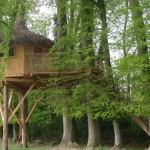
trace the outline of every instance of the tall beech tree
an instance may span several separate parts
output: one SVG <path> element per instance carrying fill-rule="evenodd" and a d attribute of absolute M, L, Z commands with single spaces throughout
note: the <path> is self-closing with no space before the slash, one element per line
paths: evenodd
<path fill-rule="evenodd" d="M 64 38 L 64 40 L 67 35 L 67 31 L 66 27 L 67 23 L 67 15 L 66 17 L 67 11 L 67 0 L 56 0 L 57 14 L 57 24 L 56 28 L 57 34 L 57 41 L 58 43 L 62 41 L 63 37 Z M 69 116 L 68 117 L 66 113 L 63 113 L 63 138 L 62 136 L 61 144 L 69 144 L 69 145 L 74 143 L 74 139 L 73 124 L 72 120 Z M 65 44 L 61 43 L 64 45 L 59 49 L 59 53 L 60 52 L 62 53 L 62 57 L 63 57 L 63 53 L 66 51 L 66 47 Z M 69 109 L 65 106 L 64 104 L 64 109 Z M 61 57 L 58 59 L 62 59 Z"/>
<path fill-rule="evenodd" d="M 83 36 L 82 39 L 82 48 L 83 58 L 84 60 L 88 59 L 87 64 L 88 67 L 93 68 L 95 64 L 92 58 L 94 55 L 93 41 L 94 23 L 94 5 L 93 1 L 85 0 L 81 0 L 81 28 Z M 100 145 L 100 126 L 98 121 L 92 118 L 92 111 L 91 113 L 88 109 L 87 111 L 88 123 L 88 141 L 87 146 L 90 147 L 96 147 Z M 87 103 L 91 103 L 90 102 L 92 99 L 91 95 L 87 96 Z"/>
<path fill-rule="evenodd" d="M 108 88 L 110 88 L 110 91 L 113 93 L 115 93 L 115 98 L 112 93 L 112 95 L 110 99 L 114 100 L 118 94 L 116 91 L 116 85 L 115 85 L 113 76 L 111 63 L 110 60 L 109 44 L 108 41 L 108 29 L 106 13 L 106 5 L 104 0 L 98 0 L 96 3 L 97 6 L 99 10 L 100 17 L 102 29 L 101 33 L 100 42 L 100 47 L 99 51 L 102 52 L 99 54 L 104 54 L 100 57 L 102 57 L 105 63 L 105 67 L 104 70 L 106 70 L 106 74 L 108 81 Z M 115 140 L 114 145 L 118 147 L 121 147 L 122 145 L 122 140 L 120 128 L 119 123 L 116 118 L 115 120 L 114 118 L 113 122 L 114 128 Z"/>
<path fill-rule="evenodd" d="M 134 31 L 132 32 L 134 32 L 133 36 L 135 36 L 136 44 L 137 42 L 137 52 L 139 60 L 143 59 L 143 61 L 141 61 L 142 65 L 141 69 L 141 73 L 140 75 L 143 79 L 142 83 L 141 84 L 143 88 L 141 89 L 144 93 L 145 94 L 141 97 L 145 96 L 144 101 L 148 101 L 147 100 L 149 94 L 147 92 L 149 91 L 150 87 L 150 86 L 146 84 L 150 81 L 149 74 L 149 64 L 148 51 L 147 40 L 146 31 L 146 27 L 144 23 L 143 17 L 143 13 L 140 5 L 139 0 L 128 0 L 132 16 Z M 150 119 L 149 115 L 147 118 L 143 119 L 139 118 L 141 117 L 137 117 L 133 116 L 133 118 L 146 133 L 150 136 L 150 132 L 149 128 L 150 124 L 149 117 Z M 148 86 L 145 86 L 146 85 Z"/>

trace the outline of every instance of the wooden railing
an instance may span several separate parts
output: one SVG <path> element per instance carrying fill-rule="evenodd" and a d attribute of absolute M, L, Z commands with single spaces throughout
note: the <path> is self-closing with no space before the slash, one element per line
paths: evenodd
<path fill-rule="evenodd" d="M 44 73 L 49 72 L 53 70 L 52 67 L 53 66 L 52 63 L 52 58 L 50 54 L 46 53 L 36 53 L 32 54 L 28 54 L 27 56 L 29 71 L 29 73 L 33 73 L 35 72 L 39 73 L 37 72 L 42 73 L 42 72 Z"/>
<path fill-rule="evenodd" d="M 27 57 L 28 63 L 27 61 L 28 65 L 27 65 L 29 72 L 29 74 L 48 74 L 58 72 L 65 72 L 63 71 L 70 72 L 79 72 L 85 70 L 89 70 L 91 67 L 79 65 L 80 64 L 72 64 L 67 62 L 67 64 L 60 56 L 60 58 L 53 55 L 53 57 L 51 54 L 47 53 L 35 53 L 33 54 L 28 54 Z M 95 69 L 96 68 L 92 68 L 93 69 Z"/>

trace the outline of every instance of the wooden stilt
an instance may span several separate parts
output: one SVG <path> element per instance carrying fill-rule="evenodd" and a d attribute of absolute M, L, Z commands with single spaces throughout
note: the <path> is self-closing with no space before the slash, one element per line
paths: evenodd
<path fill-rule="evenodd" d="M 3 150 L 8 150 L 8 88 L 6 84 L 4 84 L 4 111 L 3 118 L 4 116 L 3 121 Z"/>
<path fill-rule="evenodd" d="M 24 147 L 28 147 L 27 142 L 27 127 L 25 122 L 26 118 L 25 105 L 25 101 L 21 103 L 23 104 L 20 105 L 21 114 L 22 124 L 23 129 L 22 127 L 22 146 Z M 24 96 L 24 93 L 20 93 L 21 95 L 21 100 Z"/>

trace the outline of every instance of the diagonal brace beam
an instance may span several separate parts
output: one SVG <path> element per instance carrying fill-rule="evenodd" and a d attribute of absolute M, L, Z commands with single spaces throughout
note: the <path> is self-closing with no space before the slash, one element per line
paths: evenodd
<path fill-rule="evenodd" d="M 31 85 L 25 94 L 20 101 L 17 106 L 12 113 L 8 120 L 8 123 L 10 121 L 19 108 L 26 98 L 27 96 L 33 88 L 35 84 L 36 83 L 32 83 Z"/>
<path fill-rule="evenodd" d="M 148 126 L 140 117 L 132 116 L 132 119 L 145 131 L 150 137 L 150 128 L 149 130 Z"/>
<path fill-rule="evenodd" d="M 43 98 L 44 94 L 44 92 L 42 92 L 42 93 L 36 101 L 28 116 L 25 121 L 26 124 L 34 111 L 39 101 Z"/>
<path fill-rule="evenodd" d="M 0 112 L 2 120 L 3 122 L 3 114 L 4 116 L 3 111 L 3 107 L 1 101 L 0 102 Z M 0 96 L 4 99 L 3 93 L 1 89 L 0 90 Z"/>
<path fill-rule="evenodd" d="M 14 117 L 19 125 L 22 130 L 23 128 L 22 123 L 21 122 L 16 114 L 14 114 Z M 13 111 L 11 107 L 9 107 L 10 112 L 13 113 Z"/>
<path fill-rule="evenodd" d="M 11 103 L 14 92 L 14 89 L 11 89 L 11 92 L 9 98 L 8 104 L 8 108 L 10 108 Z"/>

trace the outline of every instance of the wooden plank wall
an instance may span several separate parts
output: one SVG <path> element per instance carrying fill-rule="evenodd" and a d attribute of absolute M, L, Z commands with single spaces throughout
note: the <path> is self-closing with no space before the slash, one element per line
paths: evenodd
<path fill-rule="evenodd" d="M 24 74 L 24 61 L 25 63 L 24 58 L 24 46 L 22 45 L 17 45 L 15 48 L 15 56 L 9 57 L 8 65 L 5 72 L 6 77 L 9 76 L 23 76 Z"/>

